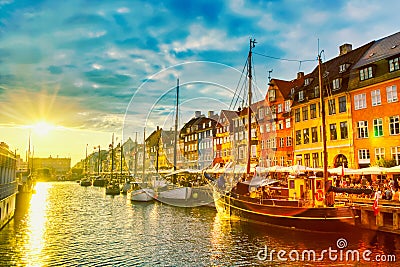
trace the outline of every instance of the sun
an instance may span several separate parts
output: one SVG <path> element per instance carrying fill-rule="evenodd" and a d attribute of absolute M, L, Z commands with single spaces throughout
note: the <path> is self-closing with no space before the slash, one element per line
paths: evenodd
<path fill-rule="evenodd" d="M 32 126 L 33 130 L 37 135 L 42 136 L 46 136 L 53 128 L 54 130 L 54 126 L 46 122 L 42 121 L 43 122 L 39 122 Z"/>

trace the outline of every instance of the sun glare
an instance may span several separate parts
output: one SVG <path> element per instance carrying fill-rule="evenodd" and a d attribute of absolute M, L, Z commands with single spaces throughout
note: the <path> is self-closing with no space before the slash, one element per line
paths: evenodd
<path fill-rule="evenodd" d="M 45 122 L 38 122 L 38 123 L 32 126 L 34 132 L 40 136 L 44 136 L 48 134 L 54 127 L 54 126 L 49 124 Z"/>

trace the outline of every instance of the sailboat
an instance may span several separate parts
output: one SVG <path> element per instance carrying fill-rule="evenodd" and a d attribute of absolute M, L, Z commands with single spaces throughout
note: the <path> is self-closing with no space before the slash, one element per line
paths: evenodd
<path fill-rule="evenodd" d="M 177 206 L 186 207 L 190 207 L 208 205 L 213 202 L 212 193 L 212 188 L 207 184 L 203 186 L 199 186 L 197 187 L 188 185 L 184 186 L 180 186 L 176 185 L 177 177 L 181 176 L 181 177 L 193 175 L 197 175 L 201 176 L 201 172 L 196 170 L 188 169 L 183 169 L 177 170 L 177 162 L 178 130 L 179 108 L 179 79 L 177 79 L 176 93 L 176 97 L 174 135 L 174 146 L 173 171 L 165 176 L 172 176 L 172 184 L 166 184 L 166 186 L 162 187 L 157 191 L 155 195 L 155 199 L 166 204 Z"/>
<path fill-rule="evenodd" d="M 328 193 L 329 182 L 327 172 L 326 134 L 325 123 L 325 113 L 322 89 L 321 66 L 321 58 L 319 54 L 319 82 L 322 119 L 324 168 L 323 175 L 309 177 L 305 176 L 289 176 L 287 186 L 278 186 L 278 181 L 264 178 L 256 174 L 252 174 L 250 166 L 251 116 L 251 86 L 252 82 L 251 67 L 252 50 L 255 46 L 255 40 L 250 39 L 250 47 L 248 55 L 248 77 L 249 81 L 248 102 L 248 111 L 247 162 L 246 178 L 230 186 L 227 177 L 220 177 L 214 184 L 214 200 L 218 213 L 233 218 L 264 224 L 299 230 L 322 232 L 334 232 L 349 229 L 355 224 L 355 215 L 351 207 L 347 207 L 342 203 L 335 203 L 333 193 Z"/>
<path fill-rule="evenodd" d="M 111 172 L 110 183 L 111 184 L 107 185 L 105 192 L 106 195 L 119 195 L 120 193 L 119 183 L 118 185 L 114 180 L 113 182 L 114 174 L 114 135 L 113 133 L 112 138 L 112 144 L 110 145 L 111 151 Z"/>
<path fill-rule="evenodd" d="M 131 201 L 144 202 L 149 202 L 154 200 L 154 190 L 150 188 L 148 188 L 145 182 L 145 176 L 146 178 L 145 171 L 145 160 L 146 148 L 145 144 L 146 136 L 146 132 L 144 128 L 143 147 L 143 155 L 142 176 L 142 183 L 134 182 L 132 186 L 132 188 L 128 193 L 129 197 Z M 137 152 L 137 148 L 136 146 L 135 161 L 135 174 L 136 172 Z"/>

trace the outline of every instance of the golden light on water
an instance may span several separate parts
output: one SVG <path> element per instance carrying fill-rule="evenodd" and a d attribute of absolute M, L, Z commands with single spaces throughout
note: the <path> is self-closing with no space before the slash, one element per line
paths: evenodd
<path fill-rule="evenodd" d="M 30 251 L 29 258 L 25 259 L 28 266 L 43 266 L 43 262 L 41 262 L 41 257 L 42 251 L 46 241 L 45 237 L 47 217 L 48 205 L 47 201 L 48 195 L 48 190 L 53 186 L 48 183 L 36 183 L 36 193 L 32 195 L 30 202 L 29 216 L 27 218 L 30 231 L 28 235 L 28 239 L 25 245 L 25 251 Z"/>

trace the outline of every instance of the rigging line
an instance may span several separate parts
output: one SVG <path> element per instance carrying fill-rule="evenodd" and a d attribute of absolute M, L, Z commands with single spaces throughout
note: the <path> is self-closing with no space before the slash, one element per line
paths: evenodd
<path fill-rule="evenodd" d="M 315 59 L 308 59 L 302 60 L 290 59 L 275 57 L 262 54 L 255 52 L 252 53 L 259 55 L 260 56 L 261 56 L 273 59 L 285 61 L 294 62 L 312 62 L 317 60 Z"/>
<path fill-rule="evenodd" d="M 232 106 L 232 104 L 233 102 L 236 97 L 236 95 L 238 95 L 239 98 L 239 94 L 238 94 L 236 94 L 238 89 L 243 76 L 243 74 L 247 66 L 248 62 L 247 58 L 246 61 L 246 62 L 242 70 L 240 78 L 238 82 L 233 96 L 231 100 L 231 102 L 229 108 L 230 110 Z M 238 92 L 240 93 L 242 91 Z"/>

